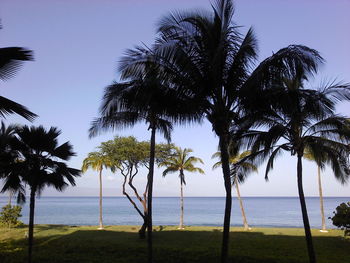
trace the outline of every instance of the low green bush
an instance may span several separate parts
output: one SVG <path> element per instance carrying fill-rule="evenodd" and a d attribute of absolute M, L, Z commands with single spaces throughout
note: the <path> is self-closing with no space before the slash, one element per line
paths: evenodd
<path fill-rule="evenodd" d="M 338 206 L 337 207 L 335 212 L 334 213 L 333 211 L 334 215 L 331 219 L 334 225 L 344 230 L 344 236 L 349 235 L 350 235 L 350 202 L 346 203 L 342 203 Z"/>

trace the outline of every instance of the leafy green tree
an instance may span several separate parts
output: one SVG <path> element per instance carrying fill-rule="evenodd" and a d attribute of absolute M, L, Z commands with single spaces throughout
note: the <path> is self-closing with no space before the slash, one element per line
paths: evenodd
<path fill-rule="evenodd" d="M 147 215 L 148 211 L 147 200 L 147 191 L 148 187 L 146 184 L 143 194 L 141 194 L 134 184 L 134 180 L 139 171 L 140 168 L 145 167 L 149 168 L 148 164 L 149 160 L 149 142 L 138 142 L 135 137 L 130 136 L 128 137 L 115 137 L 114 140 L 110 140 L 101 144 L 100 148 L 102 153 L 110 159 L 113 164 L 120 172 L 124 179 L 122 185 L 122 192 L 126 197 L 142 218 L 144 222 L 139 232 L 140 238 L 145 238 L 145 234 L 147 226 Z M 127 189 L 127 185 L 128 185 L 138 201 L 139 201 L 142 207 L 141 210 L 138 206 Z"/>
<path fill-rule="evenodd" d="M 184 213 L 183 187 L 183 185 L 186 185 L 185 176 L 184 171 L 193 172 L 197 172 L 203 174 L 205 173 L 201 168 L 194 166 L 198 163 L 203 163 L 202 159 L 190 155 L 194 150 L 187 148 L 182 149 L 179 147 L 174 147 L 174 152 L 168 156 L 165 160 L 159 163 L 159 167 L 167 167 L 163 172 L 163 177 L 170 173 L 178 172 L 180 180 L 180 208 L 181 212 L 180 219 L 179 229 L 184 229 L 184 219 L 183 221 Z"/>
<path fill-rule="evenodd" d="M 23 223 L 17 219 L 22 216 L 21 213 L 22 207 L 20 206 L 13 206 L 10 204 L 3 206 L 1 213 L 0 211 L 0 225 L 3 225 L 8 227 L 9 228 L 20 225 Z"/>
<path fill-rule="evenodd" d="M 244 152 L 235 154 L 230 153 L 230 160 L 229 158 L 231 174 L 232 182 L 232 186 L 235 185 L 236 190 L 237 194 L 243 219 L 244 230 L 249 230 L 249 226 L 247 220 L 242 200 L 240 195 L 239 184 L 242 184 L 251 172 L 257 172 L 257 167 L 253 163 L 248 160 L 243 160 L 252 153 L 249 150 Z M 213 165 L 213 170 L 222 166 L 221 162 L 219 161 Z M 220 158 L 220 152 L 216 152 L 211 158 Z"/>
<path fill-rule="evenodd" d="M 24 48 L 20 47 L 6 47 L 4 48 L 0 48 L 0 80 L 6 80 L 13 77 L 24 61 L 28 61 L 33 60 L 33 52 Z M 0 117 L 4 117 L 9 114 L 15 113 L 29 120 L 33 120 L 37 115 L 31 112 L 24 106 L 6 98 L 0 95 Z M 0 23 L 0 29 L 2 28 Z"/>
<path fill-rule="evenodd" d="M 305 88 L 306 81 L 317 71 L 318 65 L 322 60 L 321 56 L 309 57 L 314 60 L 314 65 L 310 67 L 288 67 L 280 79 L 275 81 L 271 87 L 266 89 L 259 94 L 259 98 L 256 99 L 265 110 L 265 117 L 261 118 L 260 123 L 256 123 L 257 129 L 247 132 L 244 140 L 256 159 L 262 161 L 268 159 L 265 175 L 267 179 L 268 174 L 273 167 L 275 159 L 284 151 L 290 152 L 291 156 L 297 156 L 297 178 L 298 190 L 304 226 L 308 252 L 310 262 L 316 262 L 309 221 L 303 187 L 303 177 L 302 160 L 307 149 L 319 164 L 324 161 L 331 166 L 335 176 L 341 183 L 346 183 L 349 177 L 350 172 L 348 168 L 347 157 L 349 153 L 350 133 L 349 120 L 341 116 L 335 114 L 335 106 L 338 101 L 350 99 L 350 88 L 346 85 L 334 83 L 321 89 Z"/>
<path fill-rule="evenodd" d="M 332 212 L 334 213 L 334 217 L 330 218 L 335 226 L 339 227 L 344 229 L 344 236 L 347 236 L 345 235 L 350 234 L 350 202 L 346 203 L 342 203 L 336 208 L 336 212 Z"/>
<path fill-rule="evenodd" d="M 61 132 L 57 128 L 52 127 L 48 130 L 41 126 L 37 127 L 33 126 L 23 126 L 17 130 L 17 143 L 16 148 L 19 153 L 19 157 L 20 161 L 8 163 L 7 169 L 11 172 L 4 178 L 5 182 L 2 191 L 15 190 L 21 195 L 25 195 L 25 189 L 24 185 L 28 186 L 30 190 L 29 236 L 28 243 L 28 263 L 32 262 L 32 253 L 35 203 L 35 197 L 41 193 L 46 186 L 51 186 L 60 191 L 64 190 L 69 184 L 75 186 L 75 177 L 80 175 L 80 170 L 68 167 L 65 162 L 75 155 L 69 142 L 59 145 L 57 139 Z"/>
<path fill-rule="evenodd" d="M 102 230 L 103 228 L 102 207 L 102 171 L 104 167 L 106 169 L 111 168 L 112 172 L 115 169 L 114 164 L 109 156 L 100 151 L 98 152 L 90 152 L 86 158 L 84 159 L 83 164 L 81 169 L 84 174 L 90 167 L 93 171 L 94 170 L 99 172 L 99 227 L 98 229 Z"/>

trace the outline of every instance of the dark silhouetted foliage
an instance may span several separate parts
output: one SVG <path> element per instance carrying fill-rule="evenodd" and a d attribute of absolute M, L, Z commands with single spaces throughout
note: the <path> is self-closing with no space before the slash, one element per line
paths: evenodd
<path fill-rule="evenodd" d="M 337 207 L 333 217 L 330 217 L 334 225 L 340 228 L 344 229 L 344 235 L 350 235 L 350 202 L 346 202 L 348 203 L 342 203 L 338 206 Z"/>

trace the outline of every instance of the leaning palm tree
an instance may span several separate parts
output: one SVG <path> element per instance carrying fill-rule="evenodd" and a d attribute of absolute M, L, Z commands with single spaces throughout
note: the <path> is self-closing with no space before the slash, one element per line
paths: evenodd
<path fill-rule="evenodd" d="M 270 85 L 272 80 L 285 70 L 286 66 L 305 67 L 313 67 L 314 51 L 304 46 L 290 46 L 279 51 L 264 61 L 253 71 L 252 68 L 257 58 L 257 42 L 253 30 L 249 29 L 246 35 L 242 35 L 232 21 L 234 10 L 232 0 L 217 0 L 213 6 L 213 13 L 197 12 L 177 12 L 166 17 L 160 22 L 158 39 L 153 49 L 144 56 L 139 53 L 133 54 L 132 58 L 124 62 L 123 71 L 138 76 L 146 66 L 153 65 L 161 71 L 161 77 L 167 81 L 170 88 L 176 90 L 175 96 L 182 101 L 187 101 L 192 114 L 205 118 L 212 124 L 213 130 L 219 138 L 219 145 L 221 156 L 224 184 L 226 193 L 221 254 L 221 262 L 226 263 L 228 256 L 230 222 L 232 201 L 231 188 L 231 181 L 228 150 L 231 127 L 242 126 L 237 123 L 245 114 L 247 108 L 254 109 L 254 113 L 259 113 L 259 104 L 253 104 L 250 98 L 256 96 L 255 91 Z M 251 114 L 248 123 L 258 118 L 259 114 Z"/>
<path fill-rule="evenodd" d="M 322 189 L 321 176 L 321 170 L 325 169 L 324 168 L 324 166 L 323 162 L 318 162 L 311 152 L 306 150 L 306 151 L 304 154 L 304 158 L 308 160 L 313 161 L 317 163 L 317 175 L 319 192 L 320 202 L 320 207 L 321 217 L 322 227 L 320 231 L 323 232 L 328 232 L 326 228 L 325 218 L 324 211 L 323 193 Z"/>
<path fill-rule="evenodd" d="M 90 152 L 87 157 L 83 160 L 81 171 L 84 173 L 90 168 L 94 170 L 99 172 L 99 228 L 97 229 L 101 230 L 103 229 L 102 210 L 102 172 L 103 168 L 108 169 L 106 168 L 111 168 L 112 172 L 114 169 L 114 165 L 110 157 L 107 155 L 101 152 Z"/>
<path fill-rule="evenodd" d="M 275 159 L 284 151 L 290 152 L 292 156 L 297 156 L 297 184 L 309 258 L 310 263 L 316 262 L 309 221 L 303 187 L 302 159 L 306 150 L 313 155 L 317 163 L 326 162 L 332 167 L 335 177 L 342 183 L 348 182 L 349 174 L 347 158 L 350 149 L 349 145 L 350 137 L 349 120 L 341 116 L 335 114 L 336 102 L 350 99 L 350 89 L 348 85 L 337 84 L 333 83 L 327 87 L 320 89 L 305 88 L 306 82 L 317 70 L 318 62 L 315 67 L 305 68 L 287 68 L 279 80 L 274 82 L 272 86 L 262 91 L 256 101 L 260 102 L 261 108 L 265 110 L 265 115 L 256 126 L 256 130 L 248 131 L 243 141 L 253 153 L 254 159 L 262 161 L 268 158 L 265 174 L 266 178 L 273 167 Z M 315 61 L 321 61 L 321 57 Z"/>
<path fill-rule="evenodd" d="M 14 148 L 18 153 L 18 161 L 8 163 L 7 169 L 10 171 L 4 179 L 5 182 L 2 191 L 14 190 L 19 191 L 19 194 L 23 195 L 25 191 L 25 186 L 29 186 L 30 192 L 29 234 L 28 243 L 28 263 L 32 262 L 33 231 L 34 229 L 34 219 L 35 199 L 38 194 L 39 196 L 46 186 L 51 186 L 60 191 L 64 190 L 69 184 L 75 186 L 75 177 L 80 175 L 80 170 L 68 167 L 65 162 L 75 155 L 69 142 L 59 145 L 57 139 L 61 132 L 55 127 L 50 128 L 48 131 L 41 126 L 37 127 L 33 127 L 24 126 L 17 130 L 17 144 Z"/>
<path fill-rule="evenodd" d="M 33 60 L 33 52 L 24 48 L 20 47 L 7 47 L 5 48 L 0 48 L 0 80 L 6 80 L 13 77 L 24 61 L 28 61 Z M 9 114 L 15 113 L 25 118 L 30 121 L 34 119 L 37 115 L 31 112 L 24 106 L 15 102 L 4 97 L 0 96 L 0 117 L 4 117 Z M 0 28 L 1 30 L 1 23 Z"/>
<path fill-rule="evenodd" d="M 181 210 L 179 229 L 184 229 L 184 219 L 183 221 L 184 213 L 183 187 L 183 185 L 186 185 L 185 176 L 184 171 L 192 172 L 196 172 L 204 174 L 204 171 L 200 168 L 195 166 L 196 163 L 203 163 L 202 159 L 192 156 L 188 156 L 194 150 L 187 148 L 182 149 L 179 147 L 174 147 L 174 153 L 170 155 L 166 158 L 159 164 L 159 167 L 167 167 L 163 172 L 163 177 L 170 173 L 179 172 L 180 184 L 180 212 Z"/>
<path fill-rule="evenodd" d="M 229 158 L 232 177 L 232 185 L 235 185 L 236 190 L 237 194 L 237 198 L 238 198 L 242 215 L 243 220 L 244 230 L 250 230 L 247 220 L 244 208 L 242 199 L 240 195 L 239 184 L 242 184 L 250 173 L 253 172 L 257 172 L 257 168 L 253 163 L 248 160 L 243 161 L 241 161 L 252 153 L 249 151 L 245 151 L 245 152 L 239 153 L 232 155 L 230 155 L 230 160 Z M 223 164 L 219 161 L 213 165 L 213 169 L 215 169 L 219 167 Z M 212 158 L 220 158 L 220 152 L 217 152 L 213 154 Z"/>

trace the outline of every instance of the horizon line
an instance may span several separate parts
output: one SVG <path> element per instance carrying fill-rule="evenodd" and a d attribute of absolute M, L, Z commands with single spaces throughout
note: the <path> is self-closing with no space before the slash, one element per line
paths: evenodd
<path fill-rule="evenodd" d="M 90 197 L 100 197 L 97 195 L 83 195 L 79 196 L 79 195 L 74 196 L 70 196 L 50 195 L 41 195 L 43 196 L 38 196 L 39 198 L 42 197 L 56 197 L 71 198 Z M 279 196 L 275 195 L 277 196 L 241 196 L 241 198 L 273 198 L 277 197 L 282 198 L 288 198 L 292 197 L 294 198 L 298 198 L 300 197 L 296 195 L 294 196 Z M 225 198 L 225 196 L 186 196 L 183 198 Z M 153 198 L 179 198 L 179 196 L 153 196 Z M 328 198 L 326 197 L 333 198 L 350 198 L 349 196 L 323 196 L 323 198 Z M 103 198 L 106 197 L 110 198 L 111 197 L 126 197 L 122 195 L 118 196 L 114 196 L 108 195 L 106 196 L 102 196 Z M 313 196 L 306 196 L 304 197 L 320 198 L 318 197 L 320 196 L 317 195 Z M 6 195 L 0 195 L 0 199 L 2 197 L 9 197 Z M 237 198 L 236 196 L 232 196 L 232 198 Z M 30 196 L 25 196 L 28 197 Z"/>

